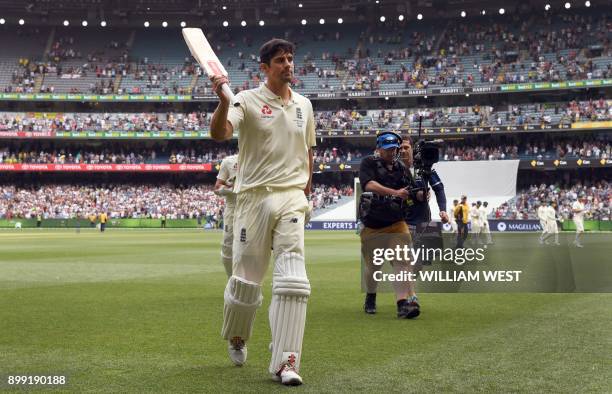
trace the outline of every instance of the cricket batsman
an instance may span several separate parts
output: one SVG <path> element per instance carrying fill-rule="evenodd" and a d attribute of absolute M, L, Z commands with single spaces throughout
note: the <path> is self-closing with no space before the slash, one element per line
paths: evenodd
<path fill-rule="evenodd" d="M 233 225 L 236 196 L 233 189 L 238 168 L 238 155 L 231 155 L 224 158 L 221 163 L 214 189 L 215 194 L 225 197 L 225 206 L 223 218 L 223 238 L 221 252 L 221 257 L 228 279 L 232 274 L 232 255 L 233 233 Z"/>
<path fill-rule="evenodd" d="M 274 264 L 271 302 L 269 312 L 272 341 L 271 348 L 272 355 L 269 370 L 273 379 L 285 385 L 298 385 L 303 383 L 299 373 L 307 303 L 311 290 L 305 267 L 304 244 L 304 227 L 309 211 L 308 199 L 311 189 L 313 160 L 312 149 L 316 142 L 314 116 L 311 101 L 289 88 L 294 76 L 294 44 L 281 39 L 271 39 L 260 48 L 260 69 L 266 76 L 266 83 L 257 88 L 240 92 L 236 97 L 237 105 L 230 106 L 230 99 L 222 92 L 221 85 L 229 82 L 227 77 L 216 76 L 211 79 L 220 102 L 211 120 L 211 137 L 217 141 L 229 140 L 238 129 L 239 165 L 233 192 L 237 193 L 234 221 L 233 270 L 226 287 L 222 335 L 228 342 L 229 356 L 236 366 L 244 364 L 247 356 L 247 344 L 251 337 L 256 311 L 262 302 L 262 282 L 269 263 L 271 251 Z"/>

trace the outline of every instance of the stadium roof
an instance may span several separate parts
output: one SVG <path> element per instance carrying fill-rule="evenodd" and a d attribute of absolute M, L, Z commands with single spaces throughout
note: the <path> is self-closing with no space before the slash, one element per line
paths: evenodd
<path fill-rule="evenodd" d="M 571 12 L 585 7 L 585 0 L 536 0 L 528 2 L 513 0 L 490 1 L 481 0 L 345 0 L 340 4 L 326 0 L 145 0 L 134 1 L 113 0 L 0 0 L 0 18 L 6 18 L 7 24 L 16 23 L 18 18 L 23 18 L 33 24 L 54 24 L 66 18 L 94 22 L 104 20 L 115 26 L 142 26 L 143 21 L 148 20 L 152 22 L 167 20 L 170 25 L 178 25 L 178 21 L 186 21 L 188 25 L 204 25 L 215 22 L 222 18 L 230 23 L 245 20 L 249 25 L 264 19 L 267 25 L 280 24 L 285 25 L 304 18 L 315 21 L 323 17 L 333 21 L 340 17 L 346 22 L 375 22 L 385 15 L 387 21 L 396 20 L 401 14 L 405 20 L 416 20 L 417 14 L 422 14 L 425 20 L 431 20 L 435 18 L 458 18 L 463 10 L 469 16 L 480 15 L 484 9 L 488 15 L 497 15 L 502 7 L 506 15 L 532 12 L 536 10 L 544 11 L 545 4 L 550 3 L 552 11 L 563 10 L 566 1 L 571 2 Z M 610 7 L 612 0 L 592 0 L 593 7 Z"/>

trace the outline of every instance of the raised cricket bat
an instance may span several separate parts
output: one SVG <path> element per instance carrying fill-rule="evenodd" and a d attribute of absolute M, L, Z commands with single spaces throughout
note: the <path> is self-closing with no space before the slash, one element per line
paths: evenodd
<path fill-rule="evenodd" d="M 222 75 L 227 77 L 228 74 L 223 65 L 219 60 L 206 38 L 201 28 L 183 28 L 182 33 L 192 55 L 204 69 L 209 77 Z M 222 89 L 226 96 L 230 98 L 230 102 L 234 105 L 240 104 L 235 101 L 234 95 L 228 85 L 229 84 L 223 84 Z"/>

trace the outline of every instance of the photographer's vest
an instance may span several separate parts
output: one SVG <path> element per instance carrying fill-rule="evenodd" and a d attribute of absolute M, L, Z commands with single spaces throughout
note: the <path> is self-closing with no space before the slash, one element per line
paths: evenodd
<path fill-rule="evenodd" d="M 404 219 L 405 209 L 405 204 L 411 204 L 412 200 L 401 201 L 401 199 L 388 197 L 380 198 L 375 194 L 368 210 L 362 214 L 360 218 L 365 226 L 373 228 L 382 228 L 393 224 Z M 412 185 L 412 177 L 410 173 L 402 162 L 398 160 L 394 162 L 390 171 L 381 158 L 377 157 L 374 159 L 376 167 L 376 178 L 372 179 L 384 186 L 395 190 L 408 187 Z"/>

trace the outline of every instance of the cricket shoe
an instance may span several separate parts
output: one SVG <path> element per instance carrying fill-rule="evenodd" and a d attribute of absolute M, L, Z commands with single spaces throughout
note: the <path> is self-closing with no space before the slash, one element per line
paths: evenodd
<path fill-rule="evenodd" d="M 242 366 L 246 362 L 247 356 L 247 347 L 244 341 L 239 337 L 234 337 L 229 341 L 228 348 L 228 352 L 229 356 L 233 363 L 237 366 Z"/>
<path fill-rule="evenodd" d="M 297 386 L 303 383 L 301 376 L 297 372 L 294 366 L 289 363 L 284 363 L 278 372 L 273 376 L 273 380 L 277 381 L 284 385 L 291 386 Z"/>
<path fill-rule="evenodd" d="M 367 293 L 366 296 L 364 304 L 364 310 L 366 314 L 375 314 L 376 312 L 376 293 Z"/>
<path fill-rule="evenodd" d="M 401 300 L 404 302 L 400 302 L 397 307 L 398 311 L 397 312 L 397 317 L 399 318 L 412 319 L 418 317 L 420 314 L 420 306 L 415 298 L 410 300 Z"/>
<path fill-rule="evenodd" d="M 585 247 L 583 245 L 578 242 L 574 241 L 573 243 L 575 247 L 581 248 Z"/>

